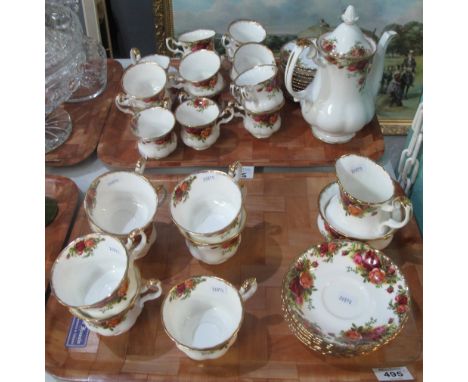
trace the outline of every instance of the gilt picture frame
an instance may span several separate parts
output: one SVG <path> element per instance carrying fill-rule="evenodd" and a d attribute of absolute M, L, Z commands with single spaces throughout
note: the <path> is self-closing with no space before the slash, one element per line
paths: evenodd
<path fill-rule="evenodd" d="M 360 18 L 358 24 L 361 29 L 377 41 L 385 30 L 395 30 L 398 34 L 390 44 L 386 55 L 381 90 L 376 102 L 376 112 L 385 135 L 406 135 L 418 106 L 422 98 L 423 84 L 423 10 L 422 0 L 341 0 L 332 0 L 325 2 L 318 0 L 277 0 L 273 1 L 263 0 L 252 1 L 248 0 L 199 0 L 195 2 L 190 0 L 164 0 L 159 3 L 171 3 L 162 8 L 172 11 L 169 18 L 172 26 L 165 32 L 177 36 L 184 32 L 200 28 L 212 29 L 216 31 L 215 41 L 216 47 L 223 54 L 223 48 L 219 42 L 222 35 L 233 20 L 243 18 L 254 19 L 260 22 L 267 30 L 268 36 L 265 42 L 277 55 L 285 43 L 299 37 L 316 38 L 327 28 L 332 29 L 341 23 L 341 14 L 349 3 L 354 5 Z"/>

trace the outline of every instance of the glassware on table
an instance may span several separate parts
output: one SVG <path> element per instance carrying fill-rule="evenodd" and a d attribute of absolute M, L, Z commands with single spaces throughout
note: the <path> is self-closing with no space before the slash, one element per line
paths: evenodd
<path fill-rule="evenodd" d="M 101 43 L 90 37 L 84 37 L 84 48 L 86 56 L 83 73 L 81 78 L 80 85 L 67 102 L 78 102 L 87 101 L 96 98 L 105 90 L 107 82 L 107 57 L 106 52 Z"/>
<path fill-rule="evenodd" d="M 45 149 L 46 153 L 55 149 L 65 142 L 71 133 L 72 123 L 69 114 L 59 106 L 68 99 L 78 87 L 82 71 L 82 67 L 85 60 L 85 53 L 83 47 L 83 32 L 78 17 L 70 8 L 57 4 L 46 2 L 45 7 Z"/>

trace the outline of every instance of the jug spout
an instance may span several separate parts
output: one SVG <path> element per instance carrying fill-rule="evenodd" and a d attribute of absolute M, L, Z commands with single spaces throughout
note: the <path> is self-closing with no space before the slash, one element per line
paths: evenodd
<path fill-rule="evenodd" d="M 381 37 L 378 43 L 376 51 L 373 58 L 372 67 L 367 77 L 366 86 L 368 93 L 372 95 L 375 99 L 377 97 L 380 87 L 383 74 L 384 67 L 384 63 L 385 55 L 388 45 L 397 33 L 394 31 L 386 31 Z"/>

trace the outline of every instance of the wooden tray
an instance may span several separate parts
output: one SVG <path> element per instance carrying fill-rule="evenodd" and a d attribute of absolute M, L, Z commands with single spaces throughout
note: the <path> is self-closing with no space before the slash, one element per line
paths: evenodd
<path fill-rule="evenodd" d="M 120 80 L 123 72 L 123 68 L 118 61 L 108 59 L 107 74 L 107 85 L 105 91 L 99 96 L 93 100 L 76 103 L 65 104 L 64 107 L 69 113 L 71 117 L 73 126 L 71 135 L 63 145 L 52 151 L 45 156 L 46 165 L 57 167 L 74 165 L 88 158 L 94 151 L 97 145 L 102 132 L 103 127 L 110 110 L 110 106 L 114 104 L 114 99 L 120 88 Z"/>
<path fill-rule="evenodd" d="M 58 204 L 58 212 L 55 218 L 45 229 L 45 288 L 49 283 L 50 271 L 53 263 L 64 246 L 79 199 L 79 192 L 77 187 L 73 181 L 63 176 L 46 175 L 45 184 L 45 195 L 56 200 Z"/>
<path fill-rule="evenodd" d="M 164 291 L 191 275 L 200 274 L 217 275 L 239 286 L 242 280 L 255 275 L 259 284 L 258 292 L 246 304 L 245 318 L 236 342 L 226 355 L 216 360 L 200 362 L 192 361 L 176 348 L 162 328 L 160 313 L 162 298 L 147 303 L 133 328 L 128 332 L 116 337 L 99 337 L 91 332 L 86 349 L 67 349 L 64 345 L 72 317 L 52 296 L 46 305 L 46 371 L 61 378 L 94 381 L 127 381 L 131 380 L 162 381 L 194 380 L 199 381 L 264 381 L 268 380 L 295 381 L 325 381 L 345 379 L 349 381 L 376 381 L 371 367 L 407 366 L 415 378 L 422 381 L 422 241 L 414 220 L 396 235 L 392 244 L 384 251 L 399 264 L 409 283 L 413 297 L 412 313 L 403 331 L 394 341 L 368 356 L 351 359 L 324 357 L 308 349 L 293 336 L 281 315 L 280 290 L 281 281 L 291 261 L 306 249 L 323 240 L 316 226 L 317 198 L 320 190 L 334 178 L 334 174 L 318 173 L 314 174 L 256 174 L 254 179 L 246 181 L 247 189 L 246 206 L 248 217 L 238 253 L 224 264 L 212 266 L 203 264 L 192 258 L 181 236 L 171 221 L 167 200 L 157 213 L 158 238 L 147 256 L 137 262 L 144 277 L 156 277 L 162 280 Z M 90 231 L 82 208 L 70 237 L 73 238 Z M 153 184 L 164 184 L 171 192 L 179 175 L 153 176 Z"/>
<path fill-rule="evenodd" d="M 235 118 L 230 123 L 221 125 L 221 134 L 217 142 L 207 150 L 198 151 L 186 146 L 181 140 L 178 125 L 176 129 L 178 137 L 178 148 L 165 159 L 147 161 L 147 168 L 170 167 L 224 167 L 236 160 L 241 160 L 244 165 L 261 166 L 290 167 L 319 166 L 332 165 L 338 157 L 349 152 L 364 155 L 376 160 L 384 154 L 384 144 L 382 132 L 376 117 L 367 125 L 348 143 L 337 145 L 326 144 L 314 137 L 309 126 L 302 116 L 299 104 L 287 100 L 282 112 L 282 125 L 280 130 L 267 139 L 260 140 L 254 137 L 245 129 L 241 118 Z M 108 165 L 117 168 L 133 168 L 140 156 L 137 147 L 137 140 L 131 132 L 130 127 L 130 116 L 119 111 L 113 104 L 98 146 L 97 153 L 99 158 Z M 226 90 L 220 97 L 224 101 L 231 97 Z M 177 62 L 173 60 L 172 65 L 177 66 Z"/>

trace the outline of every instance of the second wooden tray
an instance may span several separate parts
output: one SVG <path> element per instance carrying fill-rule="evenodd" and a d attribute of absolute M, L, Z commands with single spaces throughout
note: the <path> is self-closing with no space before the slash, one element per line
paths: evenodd
<path fill-rule="evenodd" d="M 256 174 L 254 179 L 246 181 L 247 193 L 246 199 L 247 221 L 239 251 L 224 264 L 210 266 L 199 262 L 191 256 L 180 233 L 172 222 L 167 201 L 158 209 L 156 223 L 158 238 L 148 254 L 137 262 L 143 276 L 161 278 L 165 295 L 170 287 L 191 275 L 217 275 L 238 286 L 246 278 L 257 277 L 258 291 L 246 304 L 245 317 L 237 339 L 231 349 L 220 359 L 197 362 L 186 357 L 169 338 L 162 327 L 160 313 L 162 298 L 147 302 L 135 325 L 127 333 L 114 337 L 102 337 L 90 332 L 85 348 L 66 348 L 65 343 L 72 319 L 70 313 L 52 296 L 48 299 L 45 316 L 45 365 L 48 372 L 61 378 L 84 381 L 242 381 L 261 382 L 269 380 L 280 381 L 376 381 L 371 368 L 406 366 L 417 380 L 422 380 L 422 241 L 414 219 L 395 235 L 393 242 L 383 251 L 397 263 L 407 279 L 413 300 L 410 317 L 403 330 L 395 340 L 373 353 L 365 356 L 348 359 L 325 357 L 306 348 L 290 331 L 282 316 L 280 293 L 282 279 L 292 260 L 306 249 L 323 240 L 316 226 L 318 194 L 324 186 L 335 179 L 335 174 L 327 173 L 308 174 Z M 70 238 L 70 240 L 90 231 L 82 206 Z M 154 185 L 164 184 L 170 192 L 181 176 L 148 176 Z"/>

